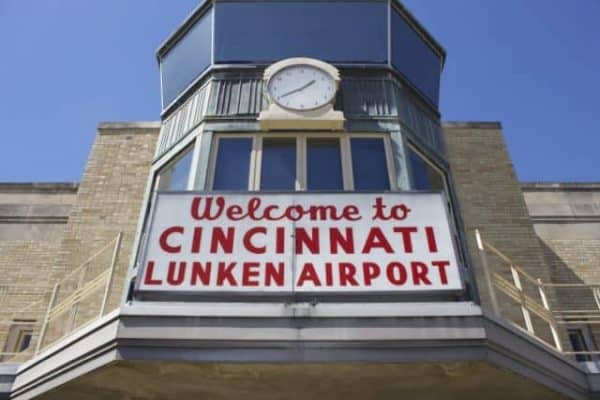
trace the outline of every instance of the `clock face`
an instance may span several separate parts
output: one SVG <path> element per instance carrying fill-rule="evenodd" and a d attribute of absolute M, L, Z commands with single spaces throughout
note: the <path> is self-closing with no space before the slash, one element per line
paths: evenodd
<path fill-rule="evenodd" d="M 332 101 L 335 95 L 336 89 L 336 83 L 332 76 L 326 72 L 316 67 L 308 65 L 294 65 L 282 69 L 274 74 L 270 79 L 268 83 L 268 89 L 271 99 L 281 106 L 285 108 L 302 111 L 316 109 Z"/>

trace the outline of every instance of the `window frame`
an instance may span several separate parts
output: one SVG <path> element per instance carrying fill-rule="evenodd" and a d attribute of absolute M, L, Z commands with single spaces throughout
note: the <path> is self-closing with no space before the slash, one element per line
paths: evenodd
<path fill-rule="evenodd" d="M 447 177 L 447 173 L 434 162 L 430 160 L 428 156 L 420 150 L 419 150 L 417 145 L 408 140 L 407 141 L 406 146 L 408 150 L 413 152 L 426 164 L 432 168 L 435 172 L 439 174 L 442 179 L 444 188 L 443 189 L 443 193 L 448 197 L 450 192 Z M 415 189 L 414 176 L 413 169 L 407 154 L 407 164 L 409 172 L 410 190 L 413 191 L 419 191 L 419 189 Z M 428 189 L 425 191 L 436 191 L 433 189 Z M 449 201 L 449 197 L 447 200 Z"/>
<path fill-rule="evenodd" d="M 154 191 L 179 191 L 170 189 L 160 188 L 161 184 L 161 178 L 163 178 L 164 173 L 170 169 L 178 163 L 184 158 L 189 155 L 191 156 L 190 162 L 190 166 L 188 171 L 186 185 L 184 190 L 189 190 L 193 187 L 195 175 L 194 172 L 196 169 L 195 165 L 197 164 L 196 145 L 196 141 L 192 139 L 192 141 L 175 154 L 169 161 L 163 164 L 156 170 L 155 174 Z M 172 171 L 171 176 L 172 178 Z"/>
<path fill-rule="evenodd" d="M 317 138 L 335 138 L 339 140 L 340 146 L 342 169 L 343 191 L 354 191 L 352 155 L 350 142 L 352 138 L 379 138 L 383 140 L 389 186 L 389 191 L 397 191 L 396 174 L 393 161 L 390 133 L 358 133 L 336 132 L 256 132 L 252 133 L 218 133 L 213 136 L 210 152 L 208 167 L 207 191 L 213 191 L 214 180 L 219 143 L 222 138 L 253 138 L 249 168 L 248 191 L 261 191 L 260 185 L 262 165 L 262 149 L 264 139 L 279 138 L 296 138 L 296 174 L 295 191 L 307 191 L 307 145 L 308 139 Z"/>

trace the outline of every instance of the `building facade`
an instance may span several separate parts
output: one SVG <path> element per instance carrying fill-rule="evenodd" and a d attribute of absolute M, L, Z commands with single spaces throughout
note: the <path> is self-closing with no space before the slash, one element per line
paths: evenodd
<path fill-rule="evenodd" d="M 391 398 L 399 395 L 420 398 L 596 398 L 599 390 L 597 331 L 600 303 L 595 269 L 600 261 L 600 188 L 599 184 L 518 183 L 498 122 L 441 122 L 438 106 L 440 77 L 446 52 L 398 1 L 290 1 L 203 1 L 158 50 L 163 110 L 159 122 L 101 123 L 83 175 L 79 184 L 0 184 L 0 396 L 7 398 L 283 398 Z"/>

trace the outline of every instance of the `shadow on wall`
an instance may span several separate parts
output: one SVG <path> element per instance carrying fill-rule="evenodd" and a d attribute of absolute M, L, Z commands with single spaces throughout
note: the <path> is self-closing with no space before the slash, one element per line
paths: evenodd
<path fill-rule="evenodd" d="M 588 346 L 590 351 L 598 350 L 598 343 L 600 343 L 600 304 L 595 296 L 593 288 L 578 275 L 543 239 L 538 237 L 543 254 L 548 266 L 551 282 L 543 282 L 558 285 L 554 287 L 554 296 L 549 299 L 551 308 L 557 319 L 564 321 L 567 329 L 581 330 L 583 335 L 588 338 Z M 568 338 L 560 338 L 566 348 L 570 348 L 571 344 Z M 570 286 L 559 286 L 566 284 Z"/>

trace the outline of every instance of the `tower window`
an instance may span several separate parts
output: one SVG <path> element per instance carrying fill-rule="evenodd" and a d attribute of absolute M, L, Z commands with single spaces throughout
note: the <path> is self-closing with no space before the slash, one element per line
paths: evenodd
<path fill-rule="evenodd" d="M 292 134 L 276 133 L 266 135 L 259 133 L 254 135 L 238 134 L 219 134 L 213 139 L 212 154 L 209 166 L 209 180 L 208 189 L 215 190 L 314 191 L 386 191 L 393 188 L 394 174 L 391 164 L 391 148 L 389 136 L 384 134 L 370 134 L 366 135 L 330 133 L 323 134 L 309 133 Z"/>
<path fill-rule="evenodd" d="M 343 190 L 344 186 L 343 181 L 340 142 L 338 138 L 309 138 L 307 141 L 307 186 L 308 190 Z"/>

